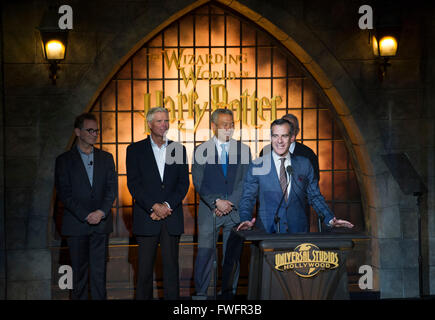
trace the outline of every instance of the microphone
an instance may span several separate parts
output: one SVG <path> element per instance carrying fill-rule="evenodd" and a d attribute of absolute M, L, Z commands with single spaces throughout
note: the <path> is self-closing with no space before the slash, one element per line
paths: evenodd
<path fill-rule="evenodd" d="M 289 179 L 286 186 L 285 191 L 284 191 L 282 196 L 278 207 L 275 213 L 274 218 L 274 222 L 277 226 L 277 233 L 280 233 L 280 226 L 279 221 L 280 223 L 280 218 L 278 214 L 282 204 L 284 198 L 287 192 L 287 189 L 291 180 L 291 177 L 293 172 L 292 165 L 291 167 L 290 165 L 286 167 L 286 171 L 289 175 Z"/>
<path fill-rule="evenodd" d="M 91 167 L 93 165 L 93 161 L 90 161 L 89 164 Z"/>

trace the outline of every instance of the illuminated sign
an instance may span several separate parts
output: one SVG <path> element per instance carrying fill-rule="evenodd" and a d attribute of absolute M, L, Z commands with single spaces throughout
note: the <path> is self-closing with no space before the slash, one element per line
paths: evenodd
<path fill-rule="evenodd" d="M 194 55 L 184 53 L 184 49 L 180 49 L 179 53 L 175 50 L 164 50 L 160 54 L 148 54 L 149 62 L 155 62 L 160 59 L 164 59 L 164 63 L 168 70 L 175 68 L 179 71 L 187 92 L 180 91 L 176 97 L 167 96 L 163 99 L 163 91 L 159 90 L 155 91 L 155 106 L 163 106 L 169 110 L 169 119 L 171 123 L 178 121 L 178 130 L 192 129 L 195 133 L 209 106 L 209 101 L 198 102 L 200 97 L 196 90 L 197 80 L 229 80 L 240 79 L 252 76 L 248 71 L 241 71 L 237 74 L 233 71 L 225 71 L 225 65 L 236 64 L 242 65 L 248 62 L 248 56 L 244 54 L 235 55 L 211 54 Z M 249 125 L 259 129 L 263 126 L 258 124 L 258 119 L 273 122 L 277 117 L 277 108 L 282 102 L 282 97 L 277 95 L 270 97 L 257 97 L 256 91 L 249 93 L 246 88 L 239 97 L 229 97 L 227 89 L 224 84 L 210 84 L 210 102 L 212 111 L 218 108 L 226 108 L 232 110 L 235 114 L 235 123 L 240 121 L 245 125 Z M 151 93 L 144 93 L 144 115 L 151 107 Z M 194 119 L 194 113 L 196 117 L 193 128 L 188 128 L 184 126 L 187 119 Z M 216 64 L 222 69 L 218 71 L 209 69 Z M 145 119 L 145 128 L 148 133 L 148 127 Z M 193 89 L 187 89 L 191 82 Z M 183 111 L 187 109 L 186 119 Z M 251 113 L 248 115 L 248 108 Z"/>
<path fill-rule="evenodd" d="M 282 271 L 293 271 L 298 275 L 306 278 L 315 276 L 319 271 L 337 268 L 339 265 L 338 252 L 320 250 L 316 245 L 309 243 L 299 244 L 292 252 L 277 253 L 275 256 L 275 269 Z"/>

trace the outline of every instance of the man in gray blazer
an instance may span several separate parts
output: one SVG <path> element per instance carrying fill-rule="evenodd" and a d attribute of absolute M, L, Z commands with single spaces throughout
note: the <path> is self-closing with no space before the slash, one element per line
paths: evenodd
<path fill-rule="evenodd" d="M 106 263 L 108 238 L 113 229 L 111 208 L 117 194 L 117 180 L 113 156 L 109 153 L 98 149 L 93 146 L 97 139 L 99 131 L 95 115 L 86 112 L 76 118 L 74 126 L 77 142 L 71 149 L 57 157 L 55 171 L 55 183 L 58 196 L 64 206 L 64 212 L 62 222 L 62 235 L 67 237 L 73 273 L 73 282 L 72 299 L 88 299 L 88 271 L 90 281 L 91 295 L 93 299 L 106 299 Z"/>
<path fill-rule="evenodd" d="M 231 138 L 234 131 L 234 119 L 232 111 L 228 109 L 216 109 L 211 116 L 211 125 L 214 133 L 214 137 L 195 148 L 192 167 L 192 175 L 194 186 L 200 197 L 198 213 L 198 252 L 195 264 L 195 272 L 194 276 L 196 293 L 195 299 L 206 299 L 208 287 L 211 279 L 211 272 L 213 264 L 216 241 L 215 236 L 219 234 L 219 230 L 223 227 L 223 254 L 225 255 L 228 238 L 232 228 L 240 222 L 239 215 L 237 211 L 238 205 L 242 192 L 243 181 L 251 160 L 251 152 L 248 146 Z M 237 269 L 233 289 L 235 290 L 238 279 L 238 266 Z M 215 215 L 216 221 L 215 230 L 213 230 Z"/>

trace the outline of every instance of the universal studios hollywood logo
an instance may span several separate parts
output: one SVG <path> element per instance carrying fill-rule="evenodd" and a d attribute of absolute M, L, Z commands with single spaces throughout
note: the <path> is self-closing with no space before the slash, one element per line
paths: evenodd
<path fill-rule="evenodd" d="M 322 270 L 333 269 L 337 268 L 339 265 L 338 253 L 330 251 L 324 251 L 319 249 L 316 245 L 309 243 L 299 244 L 292 252 L 277 253 L 275 256 L 275 269 L 282 271 L 288 271 L 293 270 L 298 275 L 305 278 L 312 277 Z"/>

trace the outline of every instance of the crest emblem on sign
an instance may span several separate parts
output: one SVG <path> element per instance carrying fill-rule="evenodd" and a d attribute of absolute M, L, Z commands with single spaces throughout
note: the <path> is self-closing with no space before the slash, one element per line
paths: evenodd
<path fill-rule="evenodd" d="M 336 269 L 339 265 L 338 252 L 320 250 L 316 245 L 309 243 L 304 243 L 297 246 L 294 251 L 281 253 L 277 253 L 275 256 L 275 269 L 282 271 L 287 271 L 291 270 L 301 277 L 312 277 L 321 271 L 329 269 Z"/>

